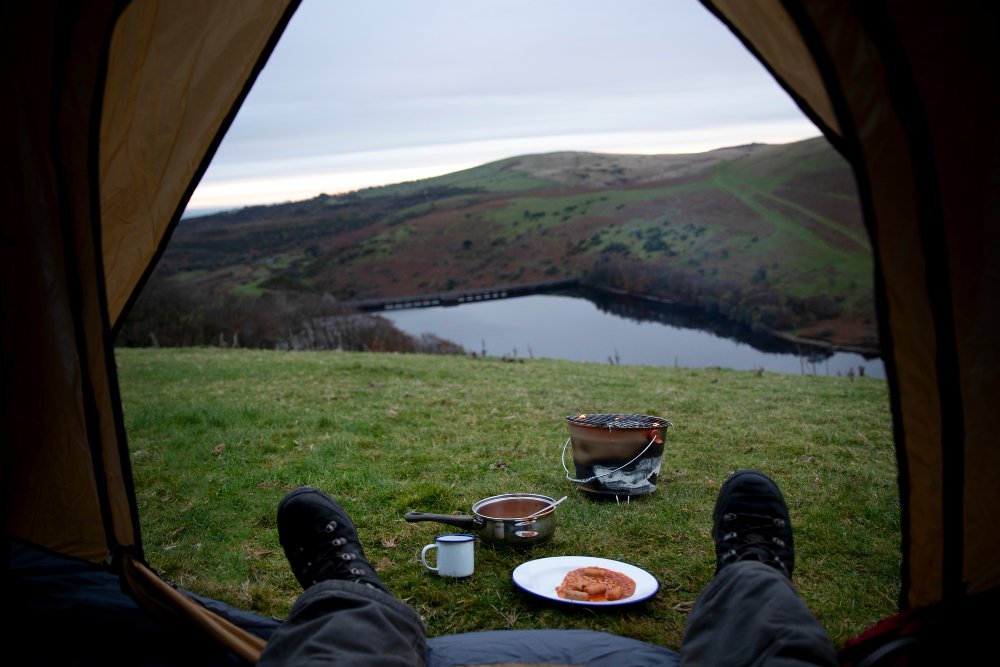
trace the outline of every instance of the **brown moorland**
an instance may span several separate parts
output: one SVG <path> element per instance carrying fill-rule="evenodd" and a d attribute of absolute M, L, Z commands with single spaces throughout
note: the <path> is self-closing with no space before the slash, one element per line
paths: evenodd
<path fill-rule="evenodd" d="M 877 353 L 871 253 L 850 168 L 822 137 L 784 145 L 753 144 L 690 155 L 613 155 L 569 152 L 521 156 L 435 178 L 269 206 L 255 206 L 181 221 L 150 282 L 153 293 L 197 293 L 202 299 L 255 300 L 260 307 L 293 298 L 313 301 L 312 314 L 333 311 L 355 300 L 575 279 L 589 287 L 646 296 L 701 308 L 756 331 L 770 331 L 825 344 Z"/>

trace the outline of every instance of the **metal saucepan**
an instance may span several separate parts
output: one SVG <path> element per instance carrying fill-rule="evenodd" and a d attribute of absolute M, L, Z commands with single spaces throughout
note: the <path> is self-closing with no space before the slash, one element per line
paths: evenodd
<path fill-rule="evenodd" d="M 407 512 L 404 519 L 409 522 L 431 521 L 451 525 L 475 533 L 484 542 L 518 548 L 526 548 L 548 541 L 553 535 L 556 524 L 556 513 L 555 499 L 539 494 L 516 493 L 493 496 L 479 501 L 472 506 L 472 515 L 452 515 L 417 512 Z M 528 517 L 550 505 L 554 505 L 533 517 Z"/>

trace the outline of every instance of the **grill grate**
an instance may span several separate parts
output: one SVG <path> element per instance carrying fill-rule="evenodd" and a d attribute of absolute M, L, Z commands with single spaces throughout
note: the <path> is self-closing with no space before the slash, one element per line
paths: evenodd
<path fill-rule="evenodd" d="M 613 429 L 635 429 L 668 428 L 672 426 L 672 422 L 664 418 L 652 416 L 633 414 L 580 414 L 566 417 L 567 423 L 575 425 Z"/>

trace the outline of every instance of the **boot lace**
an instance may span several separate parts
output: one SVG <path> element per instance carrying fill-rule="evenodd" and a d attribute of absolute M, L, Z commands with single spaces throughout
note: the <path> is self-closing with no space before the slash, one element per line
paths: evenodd
<path fill-rule="evenodd" d="M 334 573 L 341 572 L 342 576 L 337 578 L 346 578 L 358 580 L 369 573 L 352 562 L 359 559 L 359 555 L 351 551 L 342 549 L 348 542 L 347 538 L 341 536 L 320 543 L 309 548 L 300 545 L 295 551 L 295 555 L 300 562 L 300 570 L 306 578 L 313 584 L 323 579 L 329 578 Z M 316 531 L 320 533 L 333 534 L 339 525 L 335 520 L 330 522 Z"/>
<path fill-rule="evenodd" d="M 757 560 L 779 568 L 788 575 L 788 567 L 779 556 L 779 551 L 785 549 L 787 545 L 784 539 L 773 533 L 787 528 L 787 522 L 782 518 L 761 514 L 728 512 L 722 515 L 719 527 L 725 530 L 721 540 L 726 550 L 721 557 L 724 562 L 733 562 L 741 560 Z"/>

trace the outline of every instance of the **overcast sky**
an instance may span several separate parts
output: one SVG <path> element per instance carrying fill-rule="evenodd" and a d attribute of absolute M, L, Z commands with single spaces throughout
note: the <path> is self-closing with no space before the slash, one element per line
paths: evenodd
<path fill-rule="evenodd" d="M 250 93 L 190 203 L 189 211 L 283 202 L 441 174 L 516 155 L 564 150 L 622 153 L 688 153 L 753 142 L 786 143 L 820 134 L 751 54 L 696 0 L 367 0 L 363 2 L 304 0 Z"/>

